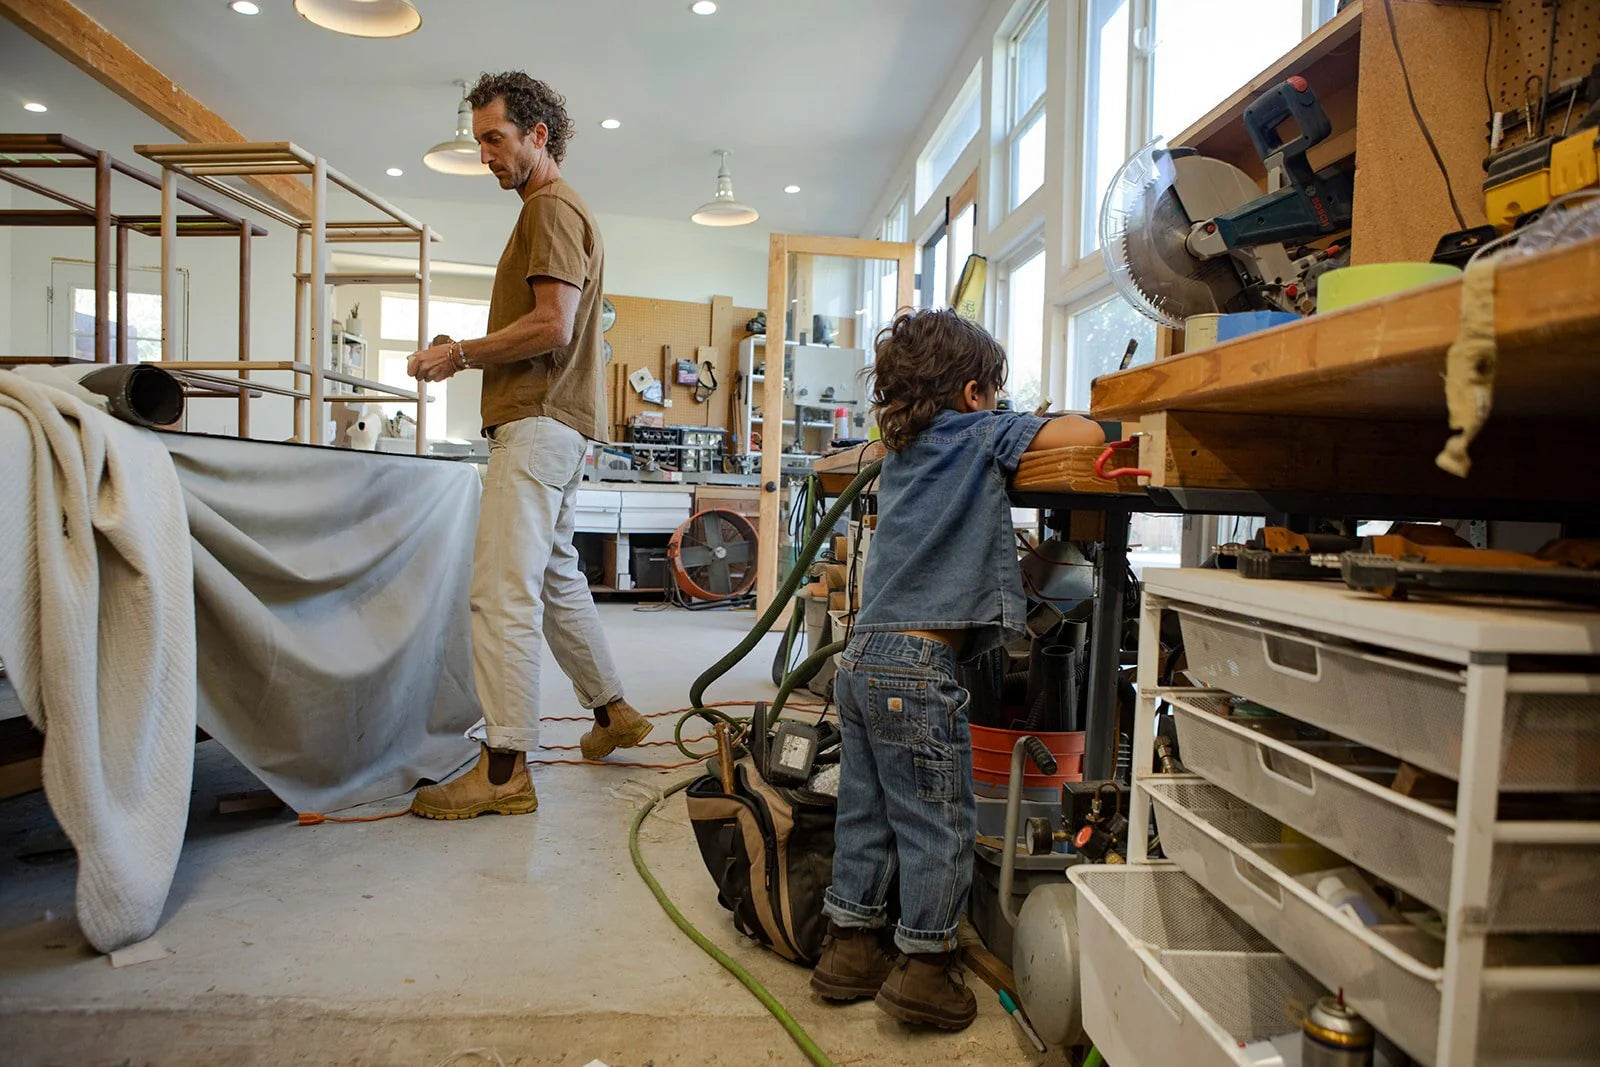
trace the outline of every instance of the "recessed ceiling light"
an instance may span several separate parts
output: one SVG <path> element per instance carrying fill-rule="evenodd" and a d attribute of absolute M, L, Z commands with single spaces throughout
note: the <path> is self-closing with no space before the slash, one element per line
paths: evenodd
<path fill-rule="evenodd" d="M 786 186 L 785 186 L 783 191 L 788 194 L 798 194 L 801 190 L 800 186 L 795 184 L 791 184 Z"/>
<path fill-rule="evenodd" d="M 403 169 L 396 167 L 389 167 L 385 173 L 391 177 L 398 177 L 403 176 Z"/>
<path fill-rule="evenodd" d="M 711 0 L 697 0 L 691 6 L 690 10 L 697 15 L 709 15 L 717 12 L 717 4 Z"/>
<path fill-rule="evenodd" d="M 618 129 L 622 124 L 617 118 L 607 118 L 602 120 L 599 124 L 603 129 L 612 130 Z"/>
<path fill-rule="evenodd" d="M 260 10 L 259 6 L 251 0 L 233 0 L 228 6 L 235 12 L 242 15 L 252 16 L 259 14 Z"/>
<path fill-rule="evenodd" d="M 29 101 L 24 103 L 23 108 L 28 111 L 35 113 L 44 113 L 48 111 L 47 106 L 41 103 Z"/>

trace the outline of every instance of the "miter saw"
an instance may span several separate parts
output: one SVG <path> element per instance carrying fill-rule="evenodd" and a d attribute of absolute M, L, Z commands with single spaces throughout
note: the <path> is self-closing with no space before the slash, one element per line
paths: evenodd
<path fill-rule="evenodd" d="M 1309 243 L 1345 233 L 1350 227 L 1354 164 L 1347 160 L 1313 172 L 1306 152 L 1331 134 L 1331 123 L 1304 79 L 1293 77 L 1271 89 L 1247 108 L 1242 121 L 1267 171 L 1269 191 L 1264 196 L 1256 182 L 1236 166 L 1183 147 L 1168 148 L 1159 139 L 1145 146 L 1119 170 L 1104 199 L 1101 216 L 1101 253 L 1120 292 L 1141 314 L 1177 329 L 1192 315 L 1269 309 L 1309 313 L 1317 275 L 1347 259 L 1348 250 L 1335 245 L 1314 249 Z M 1291 124 L 1299 129 L 1287 142 L 1281 133 Z"/>

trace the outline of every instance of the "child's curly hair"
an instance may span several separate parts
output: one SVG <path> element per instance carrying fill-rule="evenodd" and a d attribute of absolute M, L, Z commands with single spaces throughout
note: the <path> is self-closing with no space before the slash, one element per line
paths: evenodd
<path fill-rule="evenodd" d="M 902 310 L 876 337 L 874 365 L 865 372 L 871 384 L 871 401 L 884 445 L 893 452 L 907 448 L 934 420 L 939 410 L 956 405 L 968 381 L 976 381 L 983 392 L 998 392 L 1007 378 L 1007 358 L 1002 346 L 985 329 L 950 310 Z"/>

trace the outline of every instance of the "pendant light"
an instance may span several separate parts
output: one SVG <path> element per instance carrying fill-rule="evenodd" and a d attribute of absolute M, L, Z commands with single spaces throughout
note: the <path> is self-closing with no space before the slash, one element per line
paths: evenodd
<path fill-rule="evenodd" d="M 405 36 L 417 30 L 421 24 L 421 16 L 410 0 L 294 0 L 294 8 L 301 17 L 323 28 L 346 35 L 368 38 L 384 38 Z"/>
<path fill-rule="evenodd" d="M 726 161 L 729 151 L 720 149 L 713 152 L 720 160 L 717 182 L 717 190 L 714 198 L 696 209 L 691 216 L 692 221 L 702 225 L 724 227 L 744 225 L 755 222 L 760 216 L 755 209 L 734 199 L 731 176 Z"/>
<path fill-rule="evenodd" d="M 466 97 L 466 83 L 460 79 L 452 83 L 461 88 L 462 95 L 458 108 L 455 136 L 451 139 L 435 145 L 424 154 L 423 161 L 430 169 L 447 174 L 465 176 L 489 175 L 490 169 L 481 161 L 480 148 L 472 134 L 471 106 Z"/>

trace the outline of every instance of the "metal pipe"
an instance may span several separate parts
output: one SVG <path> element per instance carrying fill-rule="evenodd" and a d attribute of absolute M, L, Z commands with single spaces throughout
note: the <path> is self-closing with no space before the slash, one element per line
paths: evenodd
<path fill-rule="evenodd" d="M 1117 744 L 1116 727 L 1117 672 L 1119 664 L 1126 578 L 1130 511 L 1108 508 L 1105 513 L 1105 533 L 1097 563 L 1098 586 L 1090 638 L 1090 660 L 1085 717 L 1086 736 L 1083 774 L 1085 779 L 1108 779 L 1114 776 Z"/>
<path fill-rule="evenodd" d="M 1057 770 L 1056 760 L 1039 738 L 1027 735 L 1018 739 L 1013 746 L 1007 791 L 1002 858 L 998 891 L 1001 913 L 1010 926 L 1015 927 L 1019 919 L 1012 909 L 1012 901 L 1017 837 L 1020 821 L 1020 809 L 1023 790 L 1025 759 L 1031 759 L 1041 772 L 1053 776 Z"/>

